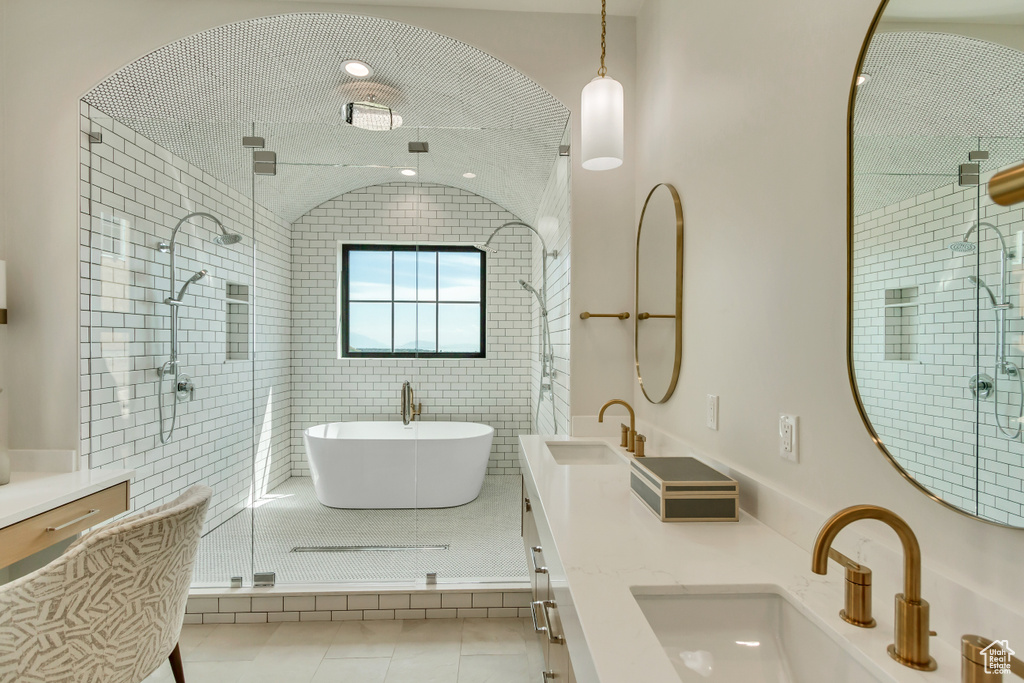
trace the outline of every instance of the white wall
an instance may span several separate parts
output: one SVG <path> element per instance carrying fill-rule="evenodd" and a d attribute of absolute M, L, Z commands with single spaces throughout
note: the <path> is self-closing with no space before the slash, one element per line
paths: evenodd
<path fill-rule="evenodd" d="M 517 285 L 517 279 L 530 277 L 532 236 L 525 231 L 503 230 L 491 243 L 500 251 L 486 255 L 486 357 L 457 359 L 425 358 L 338 358 L 338 242 L 439 243 L 468 246 L 486 241 L 494 229 L 517 217 L 489 200 L 461 189 L 439 185 L 400 182 L 355 190 L 323 203 L 291 224 L 293 302 L 291 359 L 293 476 L 310 476 L 301 432 L 314 425 L 349 420 L 397 420 L 400 412 L 400 391 L 403 381 L 410 380 L 416 403 L 422 404 L 421 421 L 448 420 L 489 424 L 495 429 L 488 474 L 519 474 L 516 458 L 518 435 L 531 431 L 530 359 L 531 355 L 531 296 Z"/>
<path fill-rule="evenodd" d="M 846 362 L 846 118 L 850 84 L 864 36 L 878 0 L 757 2 L 742 0 L 647 0 L 637 22 L 637 89 L 636 216 L 647 189 L 657 182 L 673 182 L 681 192 L 685 215 L 684 336 L 682 375 L 675 395 L 664 405 L 652 406 L 634 391 L 641 418 L 705 452 L 753 474 L 826 515 L 851 504 L 876 503 L 903 515 L 919 535 L 926 569 L 944 572 L 1017 611 L 1024 612 L 1019 566 L 1024 555 L 1024 532 L 987 525 L 945 509 L 919 493 L 895 471 L 872 442 L 859 417 L 849 385 Z M 800 415 L 800 464 L 785 462 L 777 456 L 777 424 L 780 411 Z M 720 395 L 720 430 L 704 427 L 704 397 L 710 393 Z M 892 534 L 868 524 L 862 526 L 895 547 Z"/>
<path fill-rule="evenodd" d="M 9 373 L 5 394 L 11 398 L 11 446 L 29 448 L 75 448 L 77 443 L 76 359 L 78 100 L 85 92 L 121 66 L 162 45 L 207 28 L 267 14 L 307 11 L 353 12 L 396 19 L 434 30 L 479 47 L 530 76 L 573 110 L 574 145 L 578 147 L 578 93 L 596 72 L 599 25 L 598 16 L 352 6 L 299 2 L 244 0 L 169 2 L 158 0 L 54 0 L 43 3 L 30 0 L 6 1 L 0 46 L 5 90 L 0 115 L 5 152 L 0 159 L 6 181 L 0 190 L 0 225 L 6 237 L 11 318 L 7 356 Z M 582 293 L 581 306 L 627 306 L 629 262 L 617 257 L 631 248 L 633 160 L 619 169 L 599 174 L 581 171 L 574 156 L 572 223 L 585 237 L 573 246 L 577 267 L 572 284 Z M 605 367 L 610 359 L 628 354 L 630 334 L 593 326 L 574 333 L 573 365 L 582 368 Z M 577 373 L 573 383 L 573 412 L 593 412 L 605 397 L 629 392 L 629 367 L 617 367 L 609 371 Z M 633 19 L 612 17 L 608 21 L 608 69 L 626 88 L 628 108 L 632 102 L 635 48 Z M 632 108 L 627 109 L 627 150 L 632 140 Z"/>

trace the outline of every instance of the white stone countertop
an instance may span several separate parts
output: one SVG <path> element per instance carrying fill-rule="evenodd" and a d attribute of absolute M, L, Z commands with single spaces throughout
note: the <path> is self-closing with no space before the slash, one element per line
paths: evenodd
<path fill-rule="evenodd" d="M 134 474 L 134 470 L 91 469 L 71 472 L 12 471 L 10 483 L 0 487 L 0 528 L 11 525 L 78 499 L 126 481 L 130 481 Z"/>
<path fill-rule="evenodd" d="M 874 593 L 875 629 L 858 628 L 839 619 L 838 612 L 843 606 L 843 569 L 832 561 L 827 577 L 812 574 L 810 554 L 744 512 L 738 522 L 663 523 L 630 492 L 628 459 L 616 439 L 558 437 L 528 435 L 520 436 L 520 459 L 526 487 L 536 514 L 542 545 L 555 551 L 543 555 L 579 683 L 677 683 L 681 680 L 634 598 L 630 587 L 666 587 L 666 593 L 775 592 L 788 599 L 856 660 L 882 681 L 952 683 L 960 679 L 960 652 L 932 637 L 931 654 L 939 664 L 938 671 L 921 672 L 902 666 L 888 656 L 886 649 L 893 639 L 893 596 Z M 544 444 L 552 440 L 603 442 L 622 455 L 621 463 L 609 465 L 558 465 Z"/>

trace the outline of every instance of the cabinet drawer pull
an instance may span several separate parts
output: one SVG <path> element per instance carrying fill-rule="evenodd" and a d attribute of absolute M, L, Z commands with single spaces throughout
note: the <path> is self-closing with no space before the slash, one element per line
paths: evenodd
<path fill-rule="evenodd" d="M 54 532 L 59 531 L 76 524 L 100 512 L 100 509 L 91 509 L 86 513 L 78 517 L 59 526 L 46 528 L 46 532 Z"/>
<path fill-rule="evenodd" d="M 560 644 L 566 643 L 563 635 L 554 635 L 551 625 L 548 609 L 550 607 L 552 608 L 557 607 L 555 601 L 551 600 L 540 601 L 542 609 L 542 614 L 544 625 L 542 632 L 546 632 L 549 643 Z"/>
<path fill-rule="evenodd" d="M 547 574 L 548 570 L 546 566 L 538 566 L 536 554 L 542 552 L 541 546 L 532 546 L 530 549 L 531 561 L 532 561 L 535 573 L 540 574 Z"/>

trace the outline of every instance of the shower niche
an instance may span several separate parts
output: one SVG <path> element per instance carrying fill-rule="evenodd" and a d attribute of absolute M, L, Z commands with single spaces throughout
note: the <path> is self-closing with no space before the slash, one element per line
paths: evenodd
<path fill-rule="evenodd" d="M 250 289 L 248 285 L 229 282 L 226 285 L 225 299 L 226 343 L 226 361 L 248 360 L 250 344 L 250 307 L 249 303 Z"/>
<path fill-rule="evenodd" d="M 897 361 L 916 362 L 918 358 L 917 330 L 919 318 L 918 313 L 918 286 L 889 288 L 884 291 L 885 326 L 884 331 L 884 358 L 888 361 Z"/>

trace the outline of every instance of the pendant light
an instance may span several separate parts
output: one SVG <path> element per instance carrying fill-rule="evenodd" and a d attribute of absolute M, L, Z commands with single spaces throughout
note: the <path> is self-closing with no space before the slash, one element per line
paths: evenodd
<path fill-rule="evenodd" d="M 581 135 L 582 165 L 584 169 L 601 171 L 616 168 L 622 164 L 624 143 L 623 122 L 624 98 L 622 85 L 617 81 L 606 76 L 607 70 L 605 66 L 606 0 L 602 0 L 601 27 L 601 63 L 597 76 L 583 88 L 581 99 Z"/>

